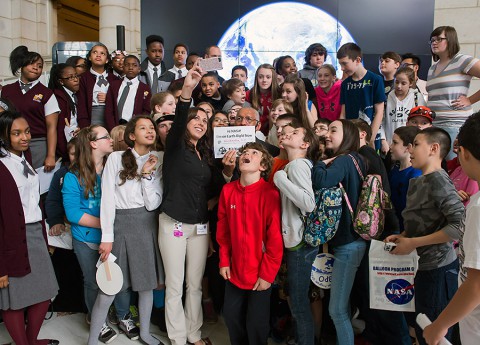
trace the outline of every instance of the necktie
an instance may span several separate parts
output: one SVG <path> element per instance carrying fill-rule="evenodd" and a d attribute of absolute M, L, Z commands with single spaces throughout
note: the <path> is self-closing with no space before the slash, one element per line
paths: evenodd
<path fill-rule="evenodd" d="M 158 93 L 158 75 L 157 71 L 158 71 L 157 67 L 154 67 L 153 69 L 154 71 L 152 83 L 152 93 L 154 94 Z"/>
<path fill-rule="evenodd" d="M 125 88 L 124 88 L 118 103 L 118 110 L 119 118 L 122 118 L 123 109 L 129 92 L 130 85 L 132 85 L 132 82 L 128 81 L 130 82 L 127 82 Z"/>
<path fill-rule="evenodd" d="M 108 82 L 104 77 L 103 75 L 99 75 L 97 81 L 97 85 L 101 87 L 103 85 L 108 86 Z"/>
<path fill-rule="evenodd" d="M 23 174 L 27 179 L 29 174 L 31 175 L 35 175 L 35 174 L 30 168 L 25 159 L 22 160 L 23 170 Z"/>
<path fill-rule="evenodd" d="M 29 83 L 25 83 L 21 82 L 20 85 L 21 85 L 21 89 L 26 93 L 27 92 L 31 89 L 32 85 Z"/>
<path fill-rule="evenodd" d="M 77 98 L 76 94 L 72 94 L 73 101 L 74 105 L 74 109 L 72 109 L 72 111 L 75 115 L 76 114 L 76 110 L 78 102 L 78 98 Z"/>
<path fill-rule="evenodd" d="M 182 77 L 182 72 L 179 68 L 178 72 L 178 76 L 177 79 L 183 78 Z"/>

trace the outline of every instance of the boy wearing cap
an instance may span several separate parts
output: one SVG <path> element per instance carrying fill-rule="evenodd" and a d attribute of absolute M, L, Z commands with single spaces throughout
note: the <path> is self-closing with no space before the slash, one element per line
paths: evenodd
<path fill-rule="evenodd" d="M 166 146 L 166 138 L 172 125 L 175 115 L 173 114 L 166 114 L 168 115 L 158 113 L 154 115 L 153 119 L 157 126 L 158 137 L 156 149 L 158 151 L 164 151 Z"/>
<path fill-rule="evenodd" d="M 432 123 L 435 117 L 435 113 L 429 108 L 425 106 L 418 106 L 411 109 L 409 114 L 407 120 L 406 126 L 415 126 L 422 130 L 433 126 Z"/>

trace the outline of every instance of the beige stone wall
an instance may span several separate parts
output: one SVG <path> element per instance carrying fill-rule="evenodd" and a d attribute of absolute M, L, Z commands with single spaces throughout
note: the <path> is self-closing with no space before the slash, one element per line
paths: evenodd
<path fill-rule="evenodd" d="M 48 0 L 0 0 L 0 83 L 5 78 L 12 78 L 11 70 L 9 72 L 9 62 L 8 58 L 11 51 L 18 45 L 26 45 L 30 50 L 39 52 L 45 59 L 48 65 L 51 54 L 51 49 L 56 37 L 56 25 L 51 24 L 57 22 L 52 2 Z"/>
<path fill-rule="evenodd" d="M 117 47 L 116 42 L 116 25 L 125 25 L 125 48 L 127 52 L 137 54 L 141 50 L 140 36 L 140 0 L 100 0 L 100 42 L 104 43 L 109 49 L 111 51 Z"/>
<path fill-rule="evenodd" d="M 480 28 L 480 0 L 435 0 L 434 27 L 446 25 L 455 27 L 459 38 L 462 53 L 477 57 L 480 57 Z M 480 80 L 474 77 L 470 89 L 470 94 L 475 92 L 480 89 Z M 480 110 L 480 101 L 473 107 L 477 110 Z"/>

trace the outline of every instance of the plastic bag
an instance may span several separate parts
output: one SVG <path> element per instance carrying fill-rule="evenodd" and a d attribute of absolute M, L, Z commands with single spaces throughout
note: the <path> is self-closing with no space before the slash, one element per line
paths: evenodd
<path fill-rule="evenodd" d="M 377 240 L 372 240 L 369 253 L 369 264 L 370 308 L 377 309 L 394 311 L 411 312 L 415 312 L 415 297 L 414 278 L 418 268 L 418 256 L 416 250 L 407 255 L 393 255 L 385 249 L 385 243 Z"/>

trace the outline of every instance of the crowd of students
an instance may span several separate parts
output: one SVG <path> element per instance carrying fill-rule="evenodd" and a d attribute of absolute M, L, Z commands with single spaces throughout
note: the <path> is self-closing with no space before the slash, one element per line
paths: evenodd
<path fill-rule="evenodd" d="M 164 67 L 164 39 L 156 34 L 146 37 L 146 60 L 119 50 L 110 53 L 104 44 L 96 44 L 85 57 L 73 57 L 52 67 L 48 87 L 39 83 L 44 61 L 40 55 L 21 45 L 10 54 L 11 71 L 19 80 L 0 89 L 0 203 L 0 307 L 5 325 L 16 345 L 59 344 L 57 340 L 37 338 L 46 310 L 64 278 L 55 274 L 44 239 L 44 218 L 53 237 L 71 230 L 73 250 L 83 277 L 83 297 L 90 329 L 88 344 L 110 343 L 118 334 L 108 323 L 114 321 L 128 338 L 150 344 L 163 344 L 149 333 L 155 290 L 165 290 L 165 328 L 172 345 L 212 343 L 200 333 L 203 322 L 216 322 L 216 315 L 222 312 L 232 345 L 265 345 L 277 326 L 272 323 L 271 293 L 281 289 L 295 324 L 288 343 L 306 345 L 323 343 L 321 298 L 312 298 L 311 265 L 322 248 L 309 246 L 303 239 L 304 215 L 315 208 L 315 190 L 342 185 L 352 207 L 357 206 L 364 174 L 380 174 L 384 189 L 391 197 L 395 209 L 387 213 L 384 240 L 397 244 L 391 255 L 409 254 L 416 249 L 420 259 L 415 281 L 415 314 L 424 313 L 434 322 L 422 332 L 411 314 L 369 309 L 368 293 L 358 297 L 353 291 L 354 284 L 368 292 L 368 243 L 354 231 L 352 217 L 345 202 L 337 234 L 327 243 L 335 258 L 328 307 L 339 345 L 354 345 L 355 339 L 351 312 L 357 308 L 365 322 L 362 341 L 372 344 L 413 344 L 409 327 L 415 328 L 417 344 L 438 344 L 443 335 L 451 339 L 453 326 L 459 322 L 462 345 L 476 344 L 480 337 L 478 221 L 479 142 L 480 118 L 470 106 L 480 99 L 480 90 L 467 98 L 471 77 L 480 77 L 480 60 L 461 53 L 455 28 L 445 26 L 434 29 L 430 37 L 433 61 L 426 82 L 418 78 L 420 59 L 412 53 L 386 52 L 379 57 L 379 74 L 364 69 L 361 48 L 352 42 L 340 47 L 336 56 L 344 78 L 338 79 L 334 66 L 324 63 L 328 51 L 318 42 L 306 48 L 304 69 L 298 71 L 293 58 L 287 54 L 257 68 L 252 89 L 246 89 L 247 69 L 240 64 L 232 69 L 232 78 L 225 81 L 214 71 L 202 71 L 197 53 L 190 52 L 184 43 L 175 44 L 172 69 Z M 256 141 L 226 152 L 223 158 L 213 158 L 213 128 L 223 126 L 255 126 Z M 99 289 L 95 277 L 97 260 L 106 261 L 113 257 L 123 272 L 123 285 L 118 293 L 110 296 Z M 48 195 L 40 195 L 37 168 L 52 171 L 59 157 L 63 167 L 55 173 Z M 206 48 L 205 58 L 222 56 L 217 45 Z M 131 301 L 138 306 L 139 323 L 131 316 Z"/>

